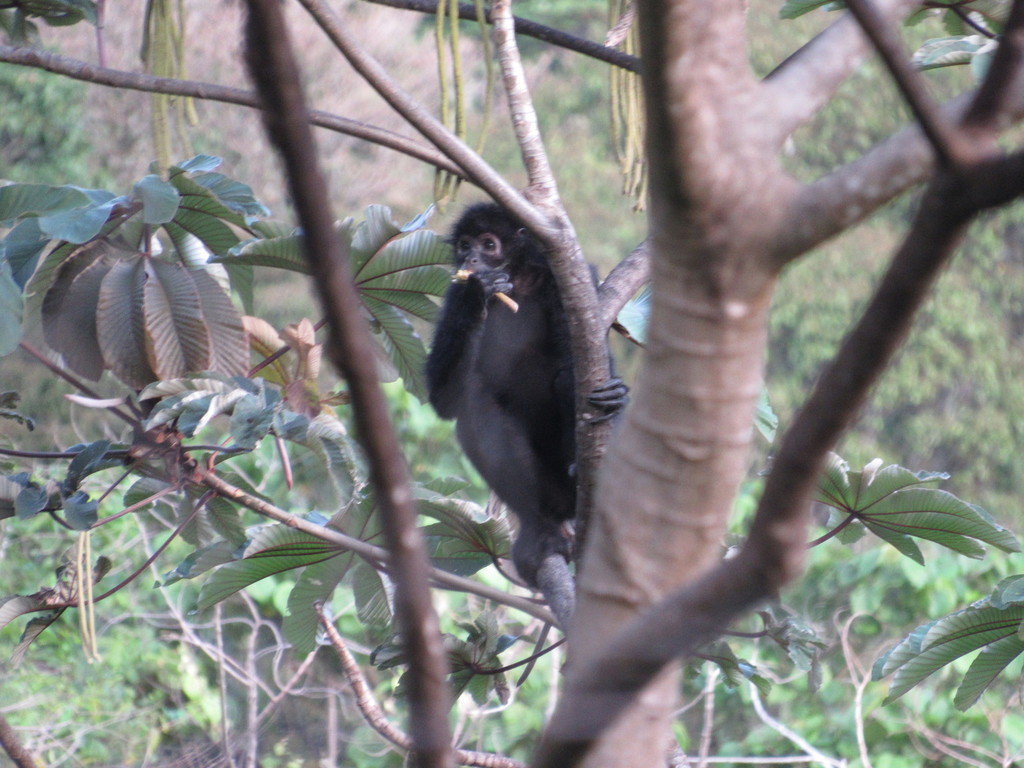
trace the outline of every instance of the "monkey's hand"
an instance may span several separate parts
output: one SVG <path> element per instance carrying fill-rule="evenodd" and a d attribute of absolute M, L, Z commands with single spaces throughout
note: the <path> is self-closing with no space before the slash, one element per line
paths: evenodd
<path fill-rule="evenodd" d="M 588 403 L 600 412 L 589 417 L 590 423 L 598 423 L 614 417 L 623 409 L 628 402 L 628 395 L 629 389 L 620 378 L 614 377 L 609 379 L 602 384 L 597 386 L 587 399 Z"/>
<path fill-rule="evenodd" d="M 460 282 L 466 282 L 472 278 L 478 281 L 483 289 L 485 300 L 494 295 L 514 312 L 518 311 L 518 304 L 507 295 L 515 288 L 509 280 L 508 274 L 500 270 L 490 270 L 474 271 L 460 268 L 455 274 L 455 281 Z"/>

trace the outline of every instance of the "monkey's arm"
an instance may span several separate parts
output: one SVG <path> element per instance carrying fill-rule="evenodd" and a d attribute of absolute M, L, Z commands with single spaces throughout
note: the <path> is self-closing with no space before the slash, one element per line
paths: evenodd
<path fill-rule="evenodd" d="M 505 272 L 495 270 L 475 273 L 466 281 L 453 283 L 447 291 L 434 336 L 434 342 L 426 363 L 426 374 L 429 400 L 441 418 L 455 418 L 461 398 L 465 395 L 474 355 L 472 350 L 476 333 L 485 318 L 488 299 L 497 292 L 506 292 L 513 289 Z"/>

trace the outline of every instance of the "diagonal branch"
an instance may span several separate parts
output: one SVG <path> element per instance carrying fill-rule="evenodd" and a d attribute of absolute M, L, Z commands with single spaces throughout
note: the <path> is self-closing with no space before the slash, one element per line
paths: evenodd
<path fill-rule="evenodd" d="M 551 226 L 518 191 L 487 163 L 470 147 L 449 130 L 397 83 L 357 40 L 356 36 L 328 5 L 324 0 L 298 0 L 366 82 L 409 123 L 461 169 L 465 176 L 520 219 L 527 227 L 536 233 L 550 233 Z"/>
<path fill-rule="evenodd" d="M 1015 99 L 1019 101 L 1019 95 L 1024 85 L 1024 0 L 1015 0 L 1005 26 L 993 61 L 964 121 L 968 127 L 993 128 L 998 130 L 1000 121 L 1005 119 L 1011 113 Z"/>
<path fill-rule="evenodd" d="M 598 288 L 598 297 L 601 307 L 601 325 L 607 328 L 614 322 L 619 312 L 629 299 L 650 279 L 650 244 L 648 240 L 644 240 L 625 258 L 614 267 Z"/>
<path fill-rule="evenodd" d="M 903 49 L 903 43 L 895 29 L 870 0 L 847 0 L 847 6 L 875 47 L 937 156 L 940 165 L 948 168 L 962 165 L 972 157 L 974 148 L 943 115 L 935 102 L 928 93 L 923 79 L 917 71 L 913 69 Z"/>
<path fill-rule="evenodd" d="M 375 698 L 372 691 L 355 658 L 331 620 L 325 613 L 323 605 L 318 604 L 314 608 L 327 637 L 338 656 L 342 671 L 351 689 L 358 708 L 369 726 L 385 739 L 401 749 L 409 751 L 412 747 L 412 739 L 392 723 Z M 524 763 L 498 754 L 456 749 L 455 760 L 457 764 L 482 768 L 525 768 Z"/>
<path fill-rule="evenodd" d="M 23 745 L 12 727 L 5 717 L 0 712 L 0 747 L 11 759 L 15 768 L 35 768 L 41 764 Z"/>
<path fill-rule="evenodd" d="M 386 549 L 347 535 L 332 528 L 317 524 L 279 508 L 234 486 L 211 472 L 201 474 L 198 482 L 231 500 L 257 513 L 356 554 L 374 565 L 383 564 L 386 568 L 390 561 L 390 555 Z M 553 623 L 553 617 L 549 612 L 529 599 L 507 593 L 474 580 L 464 578 L 434 567 L 431 572 L 431 583 L 436 587 L 468 593 L 516 609 L 547 623 Z"/>
<path fill-rule="evenodd" d="M 828 27 L 785 60 L 763 80 L 763 97 L 774 106 L 773 121 L 764 129 L 772 132 L 774 142 L 779 145 L 798 127 L 815 115 L 863 60 L 870 48 L 854 19 L 845 13 L 840 19 Z M 878 6 L 892 18 L 919 4 L 919 0 L 877 0 Z"/>
<path fill-rule="evenodd" d="M 558 193 L 557 187 L 540 132 L 537 116 L 529 91 L 516 40 L 510 0 L 495 0 L 490 7 L 497 55 L 501 66 L 513 126 L 528 179 L 528 198 L 543 209 L 564 216 L 564 211 Z"/>
<path fill-rule="evenodd" d="M 531 37 L 561 48 L 575 52 L 632 72 L 640 72 L 640 62 L 637 57 L 608 46 L 582 38 L 522 17 L 513 17 L 516 34 Z M 367 0 L 372 3 L 394 8 L 417 11 L 428 14 L 437 14 L 437 0 Z M 468 3 L 458 3 L 459 19 L 477 21 L 477 11 L 475 5 Z M 491 21 L 491 10 L 485 7 L 484 11 L 486 20 Z"/>
<path fill-rule="evenodd" d="M 93 65 L 76 59 L 30 48 L 0 45 L 0 62 L 36 68 L 85 82 L 108 87 L 181 96 L 254 108 L 260 107 L 257 96 L 252 92 L 237 88 L 210 83 L 153 76 Z M 310 124 L 373 143 L 413 157 L 448 172 L 462 176 L 461 170 L 448 159 L 428 146 L 390 131 L 320 110 L 308 110 Z"/>
<path fill-rule="evenodd" d="M 391 556 L 391 574 L 395 583 L 396 615 L 409 661 L 409 703 L 414 762 L 421 768 L 444 768 L 451 760 L 451 738 L 447 715 L 451 699 L 446 685 L 447 657 L 442 644 L 438 619 L 433 609 L 429 584 L 430 568 L 421 531 L 416 526 L 416 509 L 410 492 L 408 471 L 388 414 L 387 403 L 377 380 L 376 357 L 348 266 L 348 255 L 335 231 L 326 184 L 320 171 L 301 88 L 299 71 L 285 28 L 282 10 L 277 0 L 250 0 L 245 39 L 246 62 L 263 101 L 266 131 L 282 157 L 304 238 L 307 259 L 329 323 L 328 355 L 349 386 L 357 429 L 366 450 L 381 511 L 382 526 Z"/>

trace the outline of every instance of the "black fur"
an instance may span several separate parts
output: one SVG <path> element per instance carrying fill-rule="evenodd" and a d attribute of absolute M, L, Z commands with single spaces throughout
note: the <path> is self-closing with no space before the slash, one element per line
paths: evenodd
<path fill-rule="evenodd" d="M 574 461 L 574 384 L 568 327 L 555 282 L 538 241 L 503 209 L 495 204 L 479 204 L 468 208 L 451 232 L 456 268 L 474 272 L 467 280 L 453 283 L 447 292 L 426 368 L 430 401 L 440 416 L 457 419 L 457 436 L 465 452 L 498 497 L 516 514 L 521 528 L 513 548 L 513 560 L 522 578 L 535 587 L 541 560 L 555 552 L 569 559 L 570 543 L 563 532 L 563 523 L 574 518 L 576 495 L 572 466 Z M 493 297 L 501 291 L 520 304 L 516 313 Z M 487 250 L 490 235 L 501 248 Z"/>

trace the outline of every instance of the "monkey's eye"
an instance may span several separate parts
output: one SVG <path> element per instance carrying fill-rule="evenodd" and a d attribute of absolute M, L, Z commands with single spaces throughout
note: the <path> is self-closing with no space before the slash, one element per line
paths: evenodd
<path fill-rule="evenodd" d="M 494 252 L 497 248 L 497 243 L 495 239 L 491 237 L 485 237 L 481 239 L 481 244 L 484 249 L 489 252 Z"/>
<path fill-rule="evenodd" d="M 469 238 L 464 236 L 459 238 L 456 245 L 457 250 L 460 254 L 469 252 L 472 247 L 472 240 Z"/>

